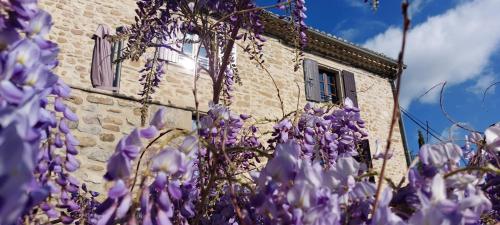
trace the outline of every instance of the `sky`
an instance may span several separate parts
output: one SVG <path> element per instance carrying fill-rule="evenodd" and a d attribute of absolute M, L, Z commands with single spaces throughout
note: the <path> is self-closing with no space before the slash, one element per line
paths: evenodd
<path fill-rule="evenodd" d="M 407 68 L 403 74 L 400 98 L 401 106 L 411 117 L 403 115 L 407 139 L 410 150 L 415 154 L 418 150 L 417 133 L 419 129 L 423 131 L 425 139 L 429 136 L 428 142 L 434 143 L 451 139 L 459 141 L 463 140 L 468 131 L 452 124 L 459 123 L 470 130 L 484 131 L 490 125 L 500 121 L 500 85 L 491 87 L 485 92 L 490 85 L 500 81 L 500 10 L 500 0 L 410 0 L 411 27 L 408 34 L 405 61 Z M 310 26 L 337 36 L 359 45 L 384 54 L 395 59 L 400 49 L 402 31 L 401 0 L 381 0 L 378 9 L 374 10 L 362 0 L 306 0 L 307 16 L 306 23 Z M 429 128 L 436 138 L 418 126 L 412 119 Z M 260 5 L 271 4 L 277 1 L 269 0 L 259 0 Z M 443 104 L 440 104 L 442 84 L 446 83 L 442 94 Z M 442 108 L 446 112 L 453 122 L 444 115 Z"/>

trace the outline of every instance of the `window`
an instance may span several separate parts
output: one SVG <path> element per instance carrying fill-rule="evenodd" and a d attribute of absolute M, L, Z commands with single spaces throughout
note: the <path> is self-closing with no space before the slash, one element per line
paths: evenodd
<path fill-rule="evenodd" d="M 208 65 L 208 59 L 207 52 L 204 46 L 200 43 L 198 35 L 194 34 L 186 34 L 186 37 L 177 37 L 184 42 L 179 47 L 166 42 L 166 44 L 170 44 L 174 50 L 164 47 L 160 47 L 159 52 L 159 59 L 164 60 L 171 63 L 177 63 L 184 68 L 189 70 L 193 70 L 195 66 L 194 58 L 198 52 L 198 64 L 206 68 Z M 180 51 L 183 54 L 179 54 Z"/>
<path fill-rule="evenodd" d="M 319 69 L 319 75 L 318 73 L 320 85 L 320 97 L 322 101 L 326 102 L 328 101 L 337 102 L 340 100 L 337 86 L 337 80 L 339 76 L 339 72 L 337 71 L 329 71 L 325 69 Z"/>
<path fill-rule="evenodd" d="M 194 53 L 194 43 L 196 40 L 195 36 L 190 34 L 187 34 L 182 45 L 182 53 L 183 53 L 189 56 L 189 57 L 193 57 Z"/>
<path fill-rule="evenodd" d="M 326 66 L 321 66 L 315 61 L 311 59 L 304 59 L 303 69 L 304 67 L 304 78 L 306 98 L 308 101 L 319 102 L 327 102 L 338 103 L 342 102 L 343 98 L 350 98 L 356 107 L 358 106 L 354 75 L 353 73 L 346 70 L 339 71 L 341 70 L 330 69 Z"/>

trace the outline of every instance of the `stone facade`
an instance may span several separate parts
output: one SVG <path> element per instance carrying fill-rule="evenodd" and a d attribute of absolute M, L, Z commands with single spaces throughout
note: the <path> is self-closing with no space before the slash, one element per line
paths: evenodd
<path fill-rule="evenodd" d="M 132 23 L 134 16 L 135 0 L 111 1 L 85 0 L 41 0 L 41 5 L 53 15 L 54 26 L 49 38 L 57 42 L 61 50 L 59 55 L 60 63 L 56 71 L 73 90 L 72 97 L 67 101 L 80 117 L 78 124 L 72 124 L 73 131 L 80 142 L 80 154 L 78 159 L 83 163 L 79 173 L 82 179 L 93 184 L 96 189 L 100 190 L 103 182 L 102 176 L 105 170 L 105 162 L 114 150 L 114 146 L 122 136 L 140 124 L 139 102 L 137 94 L 141 88 L 138 78 L 143 61 L 135 62 L 127 61 L 123 63 L 120 94 L 92 88 L 90 80 L 90 69 L 94 42 L 92 38 L 94 32 L 99 24 L 105 24 L 113 28 Z M 384 144 L 388 134 L 393 102 L 393 94 L 389 79 L 365 70 L 352 67 L 316 53 L 306 53 L 305 57 L 316 61 L 323 66 L 340 70 L 347 70 L 355 74 L 357 95 L 362 117 L 367 123 L 372 153 L 375 149 L 375 139 Z M 238 49 L 237 64 L 242 84 L 235 86 L 233 111 L 251 114 L 257 119 L 267 118 L 272 119 L 281 117 L 281 109 L 275 86 L 268 75 Z M 307 102 L 305 97 L 304 74 L 302 70 L 294 72 L 293 67 L 294 49 L 278 38 L 269 37 L 264 49 L 266 68 L 272 75 L 280 91 L 286 113 L 296 110 L 297 102 L 300 108 Z M 160 105 L 168 106 L 169 126 L 190 129 L 192 125 L 192 112 L 194 108 L 194 98 L 192 93 L 193 81 L 193 73 L 175 64 L 167 64 L 166 74 L 153 98 L 156 103 L 150 108 L 153 110 Z M 398 125 L 393 139 L 394 155 L 388 163 L 388 176 L 398 180 L 406 171 L 406 159 Z M 202 74 L 198 84 L 198 89 L 201 111 L 206 111 L 211 97 L 211 81 L 207 74 Z M 381 162 L 375 161 L 374 168 L 379 168 Z"/>

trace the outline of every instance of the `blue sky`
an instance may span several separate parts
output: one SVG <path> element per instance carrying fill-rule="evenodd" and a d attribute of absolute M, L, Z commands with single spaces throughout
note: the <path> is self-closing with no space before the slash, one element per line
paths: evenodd
<path fill-rule="evenodd" d="M 430 88 L 442 82 L 447 82 L 444 97 L 444 108 L 456 122 L 464 123 L 475 130 L 483 131 L 490 125 L 500 120 L 500 88 L 496 87 L 490 88 L 483 104 L 482 100 L 484 91 L 489 84 L 500 80 L 500 25 L 499 0 L 413 0 L 410 7 L 412 27 L 409 33 L 405 62 L 408 67 L 403 76 L 402 93 L 400 97 L 401 104 L 416 118 L 428 124 L 442 140 L 449 139 L 450 135 L 455 139 L 462 139 L 467 132 L 451 124 L 442 113 L 439 102 L 440 87 L 422 96 Z M 401 12 L 399 0 L 381 0 L 378 10 L 374 11 L 361 0 L 307 0 L 308 16 L 306 21 L 308 25 L 343 38 L 352 42 L 396 58 L 401 42 Z M 408 118 L 404 117 L 405 127 L 410 148 L 413 152 L 418 151 L 417 138 L 417 131 L 419 127 Z M 260 0 L 261 5 L 276 2 L 269 0 Z M 430 142 L 437 142 L 432 136 Z"/>

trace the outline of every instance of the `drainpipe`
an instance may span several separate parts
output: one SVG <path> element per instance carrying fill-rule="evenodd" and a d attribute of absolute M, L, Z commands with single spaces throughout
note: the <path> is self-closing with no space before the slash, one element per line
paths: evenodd
<path fill-rule="evenodd" d="M 400 109 L 398 107 L 398 112 L 400 132 L 403 144 L 403 145 L 405 156 L 407 167 L 409 167 L 411 163 L 411 158 L 407 141 L 403 118 L 401 115 Z M 400 96 L 396 96 L 396 93 L 395 80 L 391 79 L 390 78 L 389 82 L 391 85 L 391 87 L 394 99 L 395 98 Z"/>

